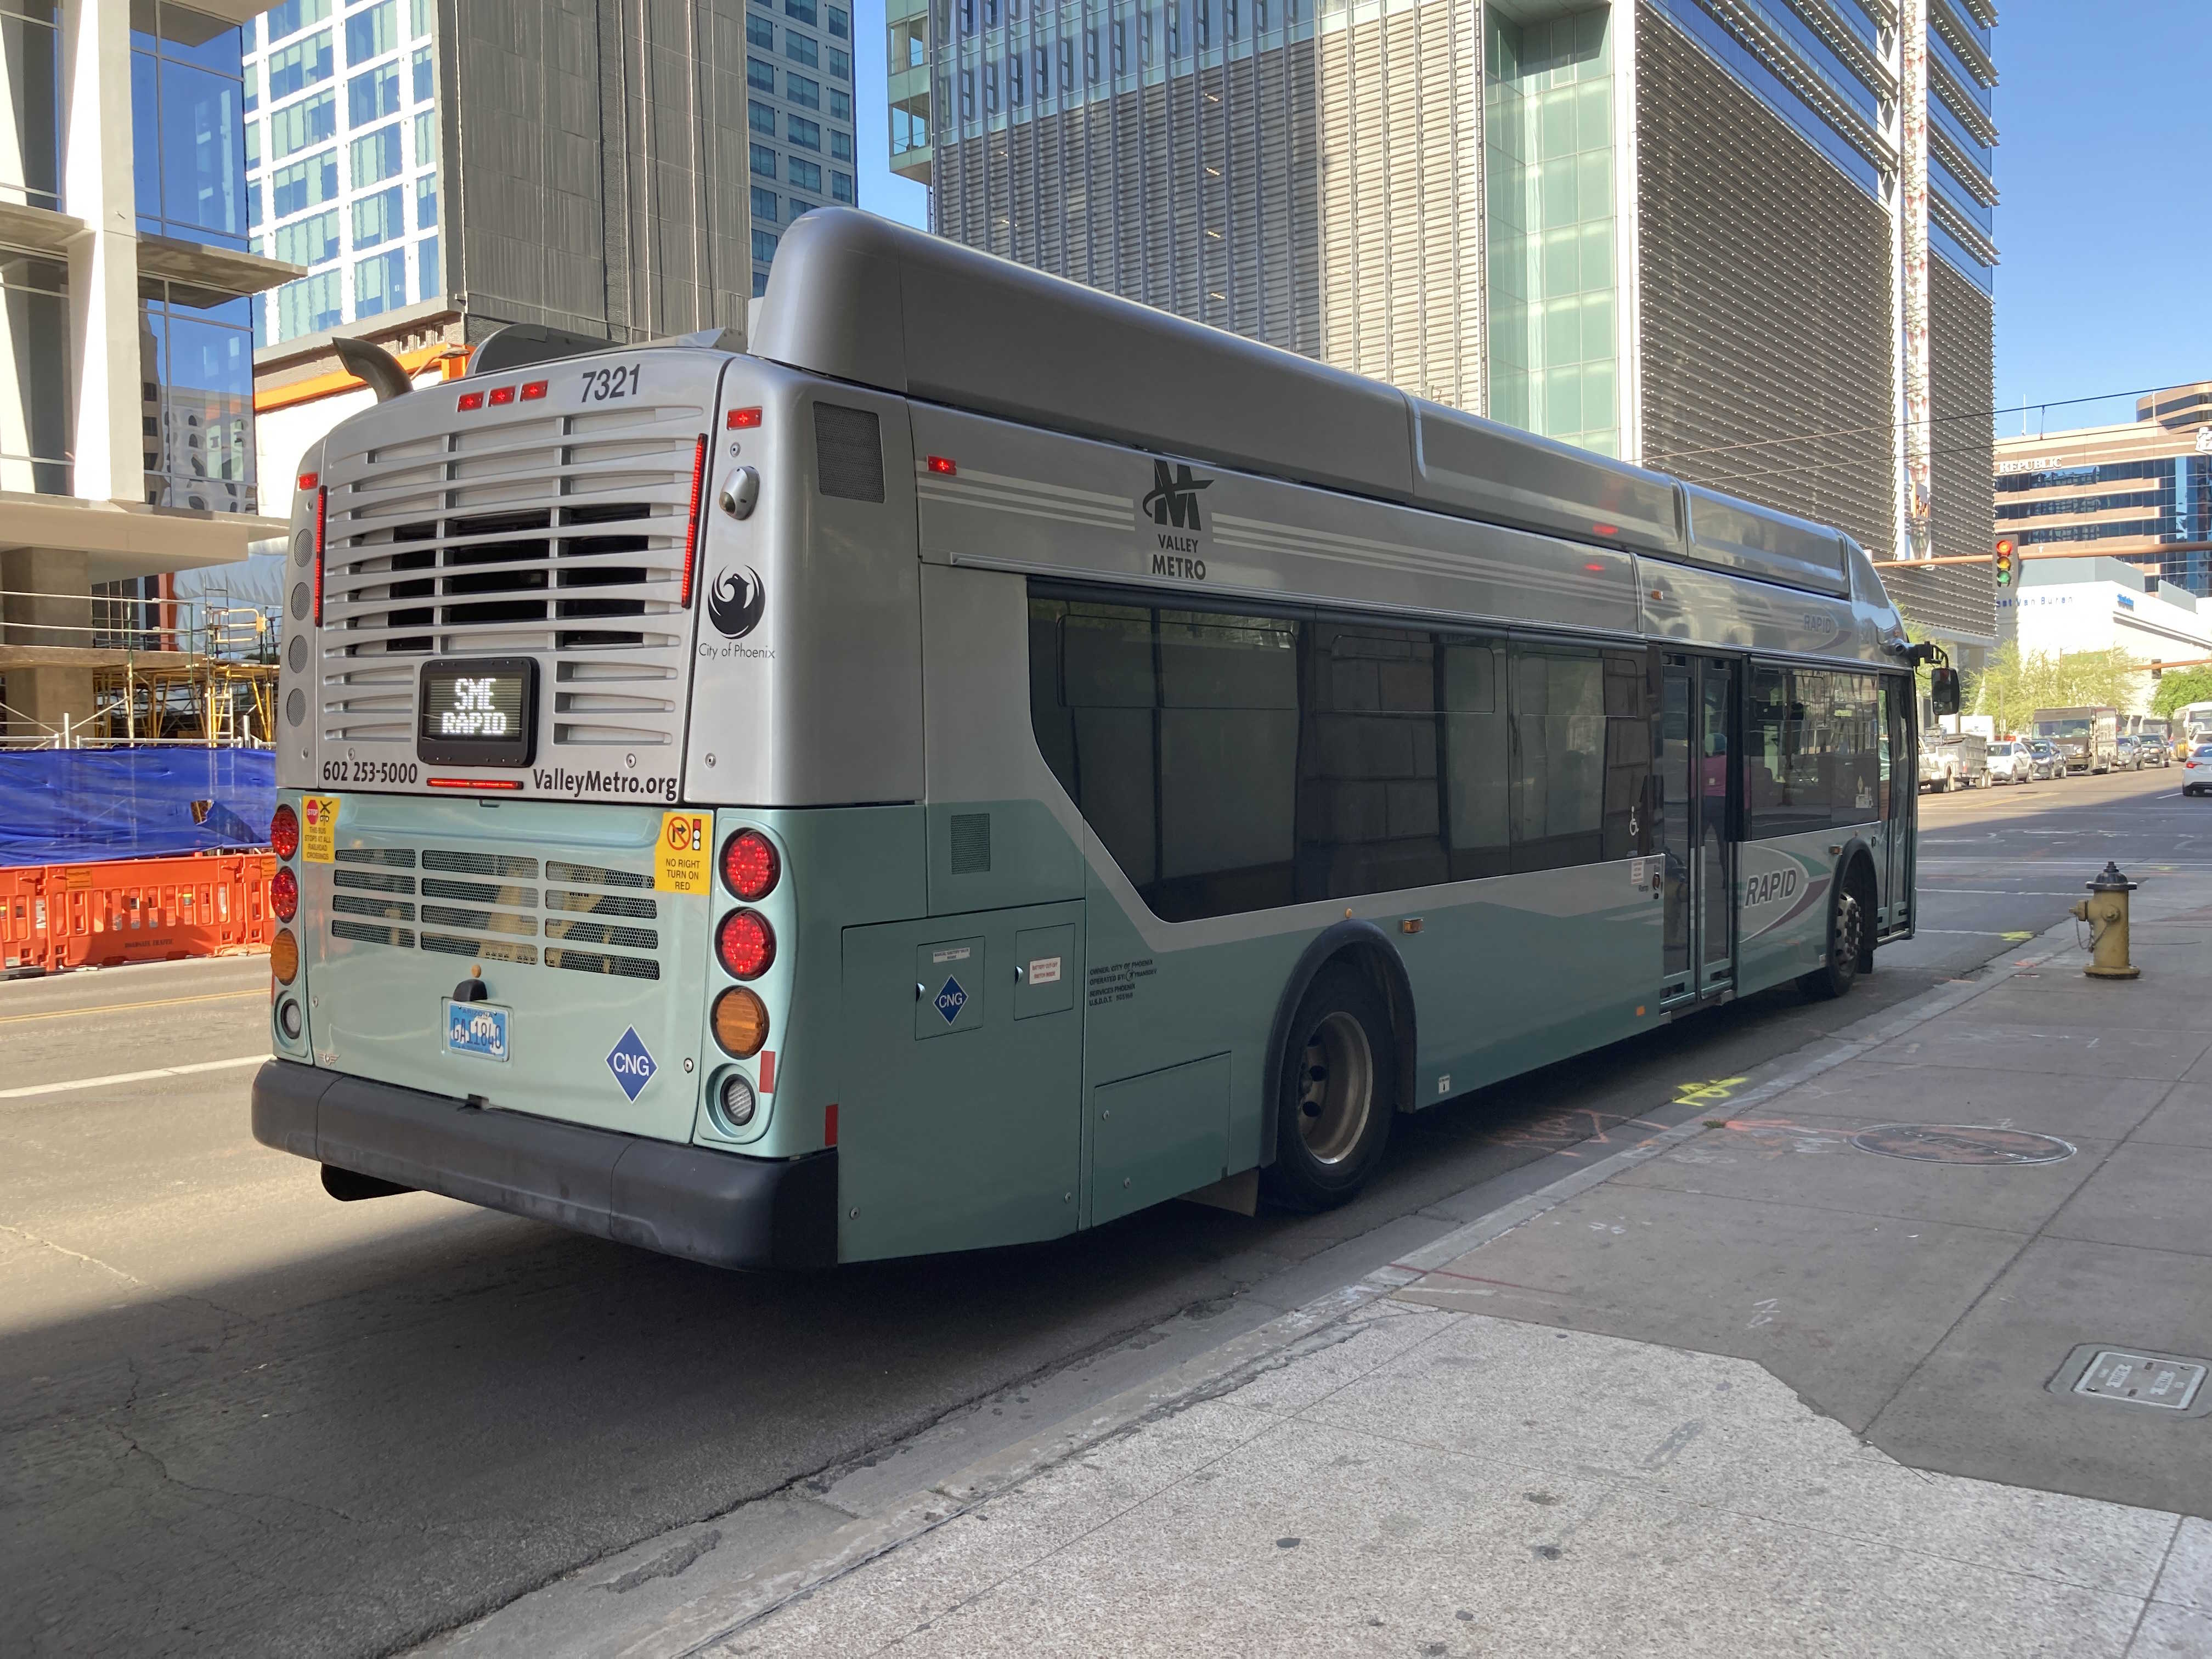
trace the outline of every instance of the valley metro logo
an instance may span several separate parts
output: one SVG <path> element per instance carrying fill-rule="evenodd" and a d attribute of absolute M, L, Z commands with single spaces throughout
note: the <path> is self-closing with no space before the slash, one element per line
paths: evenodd
<path fill-rule="evenodd" d="M 1189 465 L 1154 460 L 1154 489 L 1142 499 L 1142 509 L 1149 513 L 1157 526 L 1202 532 L 1197 494 L 1210 486 L 1211 479 L 1194 479 Z"/>

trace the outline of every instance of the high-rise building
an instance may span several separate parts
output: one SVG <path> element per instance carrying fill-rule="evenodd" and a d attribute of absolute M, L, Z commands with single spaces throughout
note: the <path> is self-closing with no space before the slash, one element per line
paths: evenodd
<path fill-rule="evenodd" d="M 157 607 L 174 572 L 240 559 L 251 539 L 283 528 L 261 516 L 252 393 L 251 296 L 296 271 L 249 251 L 240 23 L 249 13 L 226 0 L 5 0 L 0 6 L 0 736 L 47 743 L 93 714 L 95 675 L 150 646 L 158 661 L 166 623 Z"/>
<path fill-rule="evenodd" d="M 1992 525 L 1978 471 L 1990 452 L 1994 64 L 1989 0 L 890 0 L 893 165 L 932 184 L 932 224 L 940 234 L 1551 435 L 1840 525 L 1883 559 L 1987 550 Z M 1993 584 L 1987 570 L 1928 565 L 1895 584 L 1919 622 L 1971 650 L 1994 641 Z"/>
<path fill-rule="evenodd" d="M 743 325 L 766 252 L 750 225 L 763 118 L 786 144 L 786 106 L 844 109 L 842 177 L 850 187 L 849 21 L 844 9 L 821 8 L 839 34 L 818 40 L 799 27 L 817 0 L 786 0 L 789 22 L 743 0 L 289 0 L 264 14 L 249 36 L 249 179 L 258 245 L 307 266 L 307 274 L 268 297 L 258 322 L 257 397 L 269 505 L 286 511 L 297 455 L 370 395 L 337 363 L 331 336 L 361 337 L 386 348 L 418 377 L 459 374 L 474 346 L 504 325 L 526 324 L 586 342 L 621 342 Z M 821 79 L 834 70 L 848 79 L 837 106 Z M 771 59 L 747 46 L 764 33 L 776 41 Z M 773 109 L 747 81 L 774 81 Z M 826 163 L 827 124 L 813 135 Z"/>
<path fill-rule="evenodd" d="M 847 5 L 815 0 L 753 0 L 744 13 L 753 295 L 764 294 L 769 269 L 783 229 L 808 210 L 825 204 L 857 204 L 851 14 Z"/>
<path fill-rule="evenodd" d="M 2212 381 L 2159 390 L 2137 399 L 2136 422 L 1998 439 L 1995 449 L 1996 528 L 2024 550 L 2064 548 L 2122 559 L 2151 576 L 2202 597 L 2212 597 Z"/>

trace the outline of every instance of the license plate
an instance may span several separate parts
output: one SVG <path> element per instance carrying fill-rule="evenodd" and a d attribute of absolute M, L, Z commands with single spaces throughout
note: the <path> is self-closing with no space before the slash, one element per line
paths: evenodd
<path fill-rule="evenodd" d="M 463 1002 L 447 997 L 444 1002 L 444 1027 L 446 1052 L 504 1062 L 511 1057 L 508 1039 L 510 1009 L 482 1003 Z"/>

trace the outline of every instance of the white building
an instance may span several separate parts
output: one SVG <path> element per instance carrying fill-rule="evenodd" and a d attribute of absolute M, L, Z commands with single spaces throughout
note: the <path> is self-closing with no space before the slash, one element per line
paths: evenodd
<path fill-rule="evenodd" d="M 2005 638 L 2016 639 L 2025 657 L 2119 648 L 2146 662 L 2177 662 L 2212 656 L 2212 599 L 2201 600 L 2183 586 L 2163 580 L 2137 565 L 2107 556 L 2026 561 L 2021 585 L 1998 598 L 2000 630 Z M 2146 710 L 2155 683 L 2147 673 L 2136 689 L 2133 708 Z"/>

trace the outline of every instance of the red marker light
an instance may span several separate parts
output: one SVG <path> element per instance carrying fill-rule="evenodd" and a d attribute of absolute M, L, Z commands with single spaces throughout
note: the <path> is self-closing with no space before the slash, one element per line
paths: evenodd
<path fill-rule="evenodd" d="M 521 386 L 520 393 L 522 401 L 530 401 L 543 399 L 547 396 L 550 382 L 543 379 L 526 383 Z"/>
<path fill-rule="evenodd" d="M 313 622 L 319 629 L 323 623 L 325 574 L 325 552 L 327 511 L 327 488 L 318 488 L 316 494 L 314 531 L 314 572 L 313 601 Z"/>
<path fill-rule="evenodd" d="M 521 781 L 515 780 L 481 780 L 431 777 L 425 781 L 430 787 L 476 791 L 515 791 L 522 788 Z"/>
<path fill-rule="evenodd" d="M 931 473 L 949 476 L 957 475 L 957 465 L 951 458 L 933 455 L 927 458 L 927 467 Z"/>
<path fill-rule="evenodd" d="M 488 395 L 488 402 L 494 406 L 509 405 L 516 401 L 517 392 L 515 386 L 508 386 L 492 389 Z"/>
<path fill-rule="evenodd" d="M 480 410 L 484 406 L 485 395 L 481 390 L 462 393 L 457 402 L 457 409 L 463 413 Z"/>
<path fill-rule="evenodd" d="M 700 535 L 700 512 L 703 489 L 703 478 L 708 444 L 708 438 L 702 433 L 696 441 L 688 511 L 686 537 L 684 544 L 680 591 L 680 608 L 689 609 L 691 605 Z"/>
<path fill-rule="evenodd" d="M 1619 528 L 1616 525 L 1601 523 L 1592 526 L 1593 533 L 1601 537 L 1617 537 L 1620 533 Z"/>
<path fill-rule="evenodd" d="M 315 489 L 319 482 L 319 476 L 318 472 L 307 471 L 298 474 L 295 486 L 301 490 Z"/>
<path fill-rule="evenodd" d="M 1585 562 L 1583 568 L 1588 572 L 1602 574 L 1607 568 L 1603 563 L 1594 562 Z"/>
<path fill-rule="evenodd" d="M 826 1146 L 835 1147 L 838 1143 L 838 1123 L 839 1108 L 837 1103 L 832 1103 L 826 1105 L 824 1119 L 824 1141 Z"/>
<path fill-rule="evenodd" d="M 759 428 L 763 424 L 763 410 L 757 406 L 730 410 L 726 416 L 726 425 L 728 429 L 743 429 Z"/>

